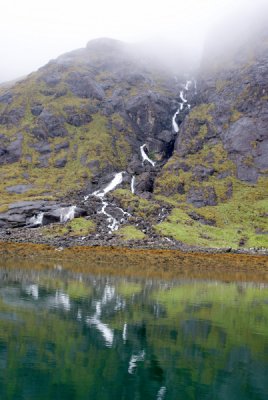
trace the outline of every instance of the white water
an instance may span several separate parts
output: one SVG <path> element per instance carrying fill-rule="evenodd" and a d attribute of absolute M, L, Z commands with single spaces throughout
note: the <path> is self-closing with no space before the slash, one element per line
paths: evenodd
<path fill-rule="evenodd" d="M 100 199 L 102 203 L 102 207 L 100 211 L 98 211 L 99 214 L 103 214 L 107 217 L 109 233 L 111 233 L 119 228 L 120 222 L 110 214 L 106 211 L 106 209 L 109 204 L 108 202 L 104 200 L 105 195 L 109 192 L 113 190 L 119 185 L 122 183 L 125 171 L 121 171 L 123 172 L 116 173 L 114 177 L 110 183 L 103 189 L 98 190 L 94 192 L 90 195 L 85 196 L 84 199 L 87 200 L 90 196 L 94 196 Z M 122 210 L 123 209 L 118 208 L 125 215 L 130 215 Z"/>
<path fill-rule="evenodd" d="M 106 324 L 102 323 L 100 319 L 102 311 L 102 306 L 106 304 L 111 301 L 114 297 L 115 293 L 115 288 L 111 286 L 107 285 L 106 286 L 103 295 L 102 300 L 96 302 L 96 311 L 93 317 L 87 318 L 86 322 L 90 325 L 94 325 L 96 328 L 102 335 L 104 339 L 105 343 L 107 347 L 111 347 L 113 343 L 114 333 L 112 329 Z"/>
<path fill-rule="evenodd" d="M 163 400 L 165 396 L 166 392 L 166 387 L 164 386 L 162 386 L 159 390 L 157 394 L 157 400 Z"/>
<path fill-rule="evenodd" d="M 28 285 L 25 289 L 26 293 L 31 296 L 35 299 L 37 300 L 39 297 L 39 288 L 37 284 L 30 284 L 32 285 Z"/>
<path fill-rule="evenodd" d="M 71 307 L 69 295 L 64 293 L 60 291 L 57 291 L 55 295 L 54 299 L 51 299 L 51 305 L 54 307 L 59 308 L 57 307 L 62 307 L 64 310 L 69 311 Z"/>
<path fill-rule="evenodd" d="M 125 342 L 127 339 L 127 323 L 125 323 L 123 329 L 122 337 Z"/>
<path fill-rule="evenodd" d="M 172 126 L 175 133 L 178 133 L 179 131 L 179 126 L 176 121 L 176 118 L 179 113 L 184 109 L 184 105 L 186 105 L 186 103 L 189 110 L 191 107 L 187 100 L 184 96 L 184 92 L 182 89 L 180 92 L 180 98 L 182 101 L 179 106 L 178 110 L 175 113 L 172 118 Z M 184 90 L 187 91 L 189 90 L 194 82 L 195 94 L 197 94 L 197 91 L 196 80 L 192 81 L 191 80 L 187 80 L 185 85 L 184 86 Z"/>
<path fill-rule="evenodd" d="M 33 225 L 34 226 L 41 226 L 43 224 L 43 220 L 44 214 L 45 213 L 41 212 L 36 215 L 35 215 L 29 219 L 29 224 Z"/>
<path fill-rule="evenodd" d="M 182 103 L 187 103 L 187 100 L 184 96 L 184 95 L 183 91 L 180 91 L 180 99 L 184 102 Z"/>
<path fill-rule="evenodd" d="M 136 355 L 132 355 L 129 363 L 128 372 L 129 374 L 133 374 L 135 370 L 137 367 L 137 362 L 141 362 L 144 361 L 145 357 L 145 351 L 143 350 Z"/>
<path fill-rule="evenodd" d="M 60 208 L 60 222 L 63 223 L 67 222 L 68 221 L 74 219 L 75 215 L 76 206 L 69 206 L 71 207 Z"/>
<path fill-rule="evenodd" d="M 104 189 L 96 191 L 91 195 L 93 195 L 100 198 L 103 197 L 109 192 L 115 189 L 118 185 L 122 183 L 123 179 L 123 174 L 125 173 L 123 170 L 122 172 L 116 173 L 113 179 L 112 180 Z"/>
<path fill-rule="evenodd" d="M 191 80 L 187 80 L 186 84 L 185 85 L 185 90 L 188 91 L 190 86 L 192 85 L 192 81 Z"/>
<path fill-rule="evenodd" d="M 195 79 L 194 82 L 195 94 L 197 94 L 197 83 Z"/>
<path fill-rule="evenodd" d="M 155 166 L 155 162 L 152 161 L 147 155 L 144 150 L 144 147 L 146 147 L 146 144 L 142 144 L 144 145 L 140 146 L 140 148 L 142 159 L 142 163 L 143 165 L 145 161 L 147 161 L 153 166 Z"/>
<path fill-rule="evenodd" d="M 131 183 L 131 190 L 132 194 L 135 194 L 135 176 L 132 176 Z"/>
<path fill-rule="evenodd" d="M 176 133 L 180 132 L 179 131 L 179 127 L 176 121 L 176 118 L 177 116 L 180 112 L 181 108 L 179 108 L 175 113 L 172 119 L 172 125 L 175 132 Z"/>

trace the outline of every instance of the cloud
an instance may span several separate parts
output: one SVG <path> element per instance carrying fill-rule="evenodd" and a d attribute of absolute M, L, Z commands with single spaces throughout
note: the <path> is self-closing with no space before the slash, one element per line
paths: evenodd
<path fill-rule="evenodd" d="M 0 81 L 8 80 L 31 72 L 62 53 L 84 46 L 91 39 L 99 37 L 110 37 L 129 42 L 147 42 L 170 43 L 170 47 L 182 46 L 192 53 L 199 52 L 212 25 L 230 13 L 235 8 L 243 13 L 252 2 L 255 9 L 264 4 L 265 0 L 239 0 L 235 2 L 228 0 L 167 0 L 160 2 L 149 0 L 137 0 L 131 2 L 124 0 L 100 0 L 96 1 L 82 0 L 47 0 L 43 2 L 32 0 L 3 0 L 1 6 L 0 46 L 1 52 Z M 166 46 L 159 46 L 162 50 Z"/>

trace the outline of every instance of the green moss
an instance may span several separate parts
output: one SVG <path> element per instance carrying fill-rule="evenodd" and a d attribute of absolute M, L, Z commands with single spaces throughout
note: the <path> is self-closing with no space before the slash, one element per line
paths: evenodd
<path fill-rule="evenodd" d="M 96 227 L 95 223 L 93 221 L 80 217 L 81 218 L 76 218 L 69 222 L 63 225 L 61 224 L 56 224 L 49 226 L 43 227 L 41 231 L 44 236 L 48 237 L 65 236 L 63 235 L 72 236 L 86 236 L 89 234 L 94 232 Z"/>
<path fill-rule="evenodd" d="M 233 123 L 239 120 L 243 115 L 242 113 L 235 109 L 233 109 L 232 112 L 230 119 L 230 122 Z"/>
<path fill-rule="evenodd" d="M 118 235 L 124 240 L 141 240 L 145 238 L 146 236 L 142 231 L 131 225 L 127 225 L 122 227 L 115 233 Z"/>
<path fill-rule="evenodd" d="M 211 113 L 215 107 L 215 105 L 210 103 L 206 104 L 204 103 L 194 108 L 193 108 L 188 116 L 189 120 L 194 120 L 196 119 L 202 121 L 207 121 L 212 122 L 213 118 Z"/>
<path fill-rule="evenodd" d="M 138 217 L 140 217 L 149 222 L 153 221 L 155 216 L 159 212 L 160 206 L 158 203 L 141 198 L 131 193 L 131 191 L 126 189 L 118 189 L 113 192 L 113 196 L 120 202 L 122 208 L 126 210 L 130 209 L 131 215 Z"/>
<path fill-rule="evenodd" d="M 189 210 L 194 210 L 194 207 L 186 203 L 182 204 L 180 209 L 175 208 L 165 222 L 155 226 L 156 230 L 163 235 L 167 236 L 171 236 L 187 244 L 209 247 L 231 247 L 236 248 L 240 245 L 244 247 L 268 247 L 268 235 L 264 233 L 268 231 L 268 220 L 263 216 L 268 214 L 268 179 L 260 179 L 256 185 L 249 186 L 232 177 L 233 193 L 232 198 L 215 206 L 198 208 L 198 214 L 207 219 L 216 221 L 216 227 L 205 225 L 191 219 L 188 215 Z"/>

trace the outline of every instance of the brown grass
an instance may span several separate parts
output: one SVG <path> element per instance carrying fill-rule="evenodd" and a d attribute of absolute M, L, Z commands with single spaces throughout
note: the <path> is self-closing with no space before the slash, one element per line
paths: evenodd
<path fill-rule="evenodd" d="M 54 268 L 55 263 L 61 263 L 64 268 L 75 272 L 108 275 L 168 279 L 215 279 L 223 281 L 245 281 L 268 282 L 268 256 L 237 254 L 222 254 L 186 253 L 175 250 L 143 250 L 106 247 L 75 247 L 63 249 L 57 249 L 47 245 L 0 243 L 0 252 L 1 260 L 11 268 L 33 268 L 37 269 Z"/>

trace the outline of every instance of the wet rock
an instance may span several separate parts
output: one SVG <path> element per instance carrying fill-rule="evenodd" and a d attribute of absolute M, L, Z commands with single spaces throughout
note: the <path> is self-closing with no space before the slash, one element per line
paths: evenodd
<path fill-rule="evenodd" d="M 217 198 L 215 190 L 213 186 L 207 186 L 205 187 L 191 187 L 188 192 L 187 195 L 187 202 L 194 205 L 196 208 L 207 206 L 213 206 L 217 205 Z"/>
<path fill-rule="evenodd" d="M 1 213 L 0 216 L 0 220 L 1 224 L 12 228 L 13 227 L 18 227 L 25 226 L 26 222 L 26 216 L 22 214 L 18 214 L 14 213 L 11 214 L 7 213 Z"/>
<path fill-rule="evenodd" d="M 140 159 L 139 160 L 137 156 L 135 156 L 132 161 L 128 164 L 127 172 L 132 175 L 137 174 L 137 175 L 142 173 L 144 170 L 144 168 Z"/>
<path fill-rule="evenodd" d="M 43 225 L 48 225 L 48 224 L 61 222 L 61 218 L 63 210 L 63 209 L 67 207 L 59 207 L 55 209 L 48 212 L 45 212 L 43 216 Z M 76 207 L 74 214 L 74 218 L 82 217 L 83 216 L 87 215 L 87 214 L 86 210 L 82 208 Z"/>
<path fill-rule="evenodd" d="M 164 96 L 149 91 L 149 92 L 136 96 L 127 102 L 125 108 L 128 115 L 137 130 L 139 130 L 144 133 L 145 137 L 148 137 L 148 134 L 156 137 L 161 132 L 170 128 L 171 128 L 171 119 L 169 114 L 170 104 L 170 100 Z"/>
<path fill-rule="evenodd" d="M 135 190 L 136 193 L 151 192 L 153 191 L 154 179 L 154 178 L 150 172 L 144 172 L 142 173 L 136 177 Z"/>

